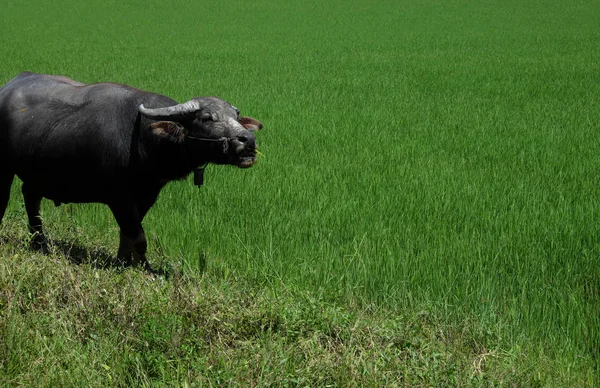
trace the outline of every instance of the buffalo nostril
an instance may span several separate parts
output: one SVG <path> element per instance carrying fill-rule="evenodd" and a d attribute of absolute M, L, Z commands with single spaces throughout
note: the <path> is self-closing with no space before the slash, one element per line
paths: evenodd
<path fill-rule="evenodd" d="M 244 143 L 248 141 L 248 138 L 244 136 L 238 136 L 237 138 L 240 142 Z"/>

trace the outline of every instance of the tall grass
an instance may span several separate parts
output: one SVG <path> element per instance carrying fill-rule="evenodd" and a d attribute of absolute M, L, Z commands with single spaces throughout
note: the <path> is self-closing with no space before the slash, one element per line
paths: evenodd
<path fill-rule="evenodd" d="M 212 166 L 207 169 L 206 185 L 198 191 L 189 180 L 168 185 L 144 223 L 153 249 L 185 264 L 187 270 L 238 275 L 275 292 L 282 289 L 311 290 L 332 299 L 360 305 L 376 302 L 391 309 L 432 310 L 452 320 L 474 319 L 491 330 L 501 330 L 507 345 L 538 346 L 554 354 L 593 363 L 600 351 L 600 332 L 599 155 L 600 33 L 597 27 L 598 2 L 583 1 L 567 5 L 560 1 L 490 2 L 463 1 L 343 2 L 244 2 L 231 0 L 214 4 L 148 2 L 123 4 L 110 2 L 9 4 L 3 17 L 0 77 L 3 83 L 22 70 L 63 74 L 85 82 L 116 81 L 167 94 L 181 101 L 196 95 L 219 95 L 266 124 L 258 140 L 265 157 L 250 171 Z M 98 206 L 76 206 L 56 210 L 47 204 L 43 214 L 51 234 L 62 237 L 65 228 L 52 225 L 75 225 L 81 240 L 99 238 L 115 244 L 117 229 L 107 210 Z M 15 184 L 9 217 L 22 213 Z"/>

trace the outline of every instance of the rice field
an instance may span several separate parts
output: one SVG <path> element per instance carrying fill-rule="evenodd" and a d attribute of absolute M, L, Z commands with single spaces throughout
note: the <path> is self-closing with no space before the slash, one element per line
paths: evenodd
<path fill-rule="evenodd" d="M 563 365 L 598 374 L 600 347 L 600 116 L 597 104 L 600 99 L 600 3 L 593 1 L 418 1 L 252 1 L 228 0 L 216 3 L 192 2 L 36 1 L 4 4 L 0 19 L 0 84 L 24 70 L 64 75 L 86 83 L 106 81 L 129 84 L 183 101 L 195 96 L 215 95 L 234 103 L 244 114 L 258 118 L 266 127 L 257 137 L 263 157 L 251 170 L 209 165 L 200 190 L 188 180 L 168 184 L 143 224 L 149 239 L 149 261 L 159 266 L 247 282 L 252 287 L 274 293 L 309 293 L 330 302 L 362 309 L 373 305 L 391 313 L 426 311 L 449 323 L 467 321 L 500 337 L 499 349 L 527 349 L 562 361 Z M 99 205 L 68 205 L 57 208 L 47 200 L 41 210 L 48 234 L 52 239 L 74 239 L 84 246 L 103 245 L 116 252 L 119 231 L 108 209 Z M 4 223 L 25 229 L 25 215 L 17 181 Z"/>

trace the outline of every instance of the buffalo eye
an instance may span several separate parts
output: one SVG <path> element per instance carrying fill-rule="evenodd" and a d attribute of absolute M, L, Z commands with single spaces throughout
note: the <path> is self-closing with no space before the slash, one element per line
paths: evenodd
<path fill-rule="evenodd" d="M 209 113 L 203 113 L 201 116 L 201 122 L 203 123 L 208 122 L 215 121 L 213 115 Z"/>

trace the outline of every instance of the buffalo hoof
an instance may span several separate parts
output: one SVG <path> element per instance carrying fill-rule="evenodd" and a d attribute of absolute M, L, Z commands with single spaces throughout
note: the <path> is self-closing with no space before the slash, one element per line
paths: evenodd
<path fill-rule="evenodd" d="M 43 234 L 35 233 L 37 234 L 33 235 L 29 243 L 31 249 L 40 252 L 44 254 L 48 254 L 49 252 L 48 242 L 44 235 Z"/>

